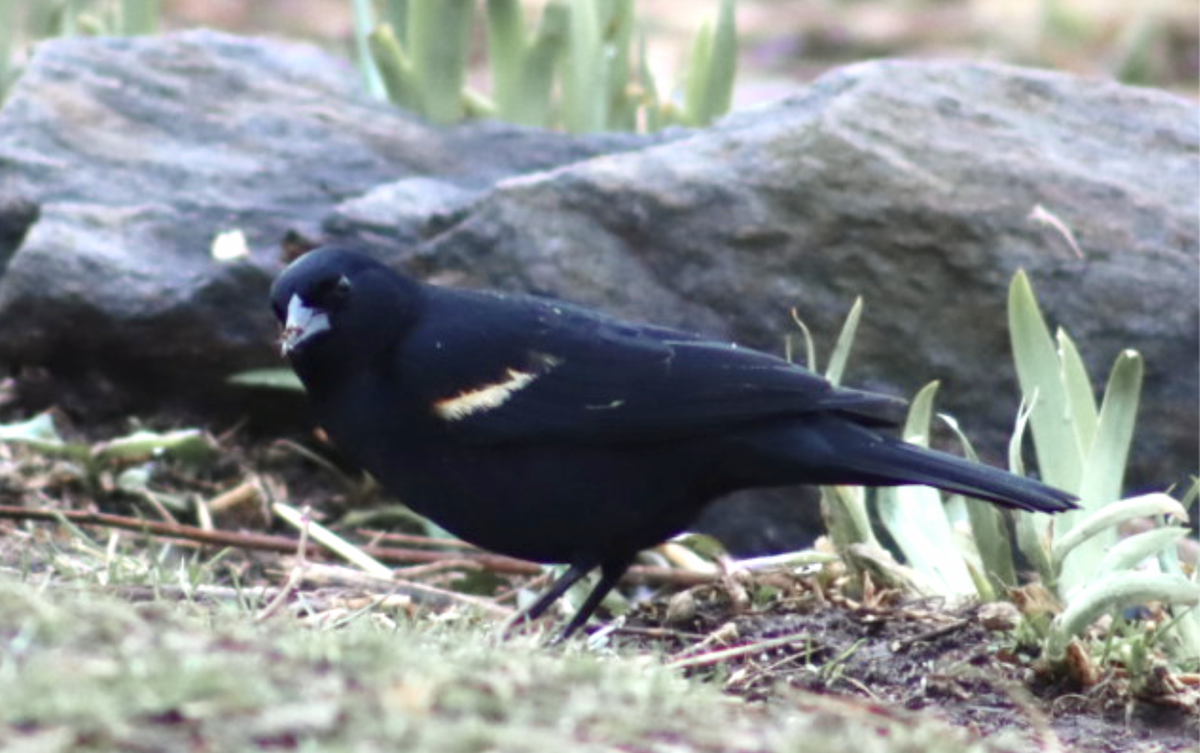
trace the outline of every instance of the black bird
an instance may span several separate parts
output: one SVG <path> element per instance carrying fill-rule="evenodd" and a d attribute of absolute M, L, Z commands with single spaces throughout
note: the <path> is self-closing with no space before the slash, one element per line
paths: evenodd
<path fill-rule="evenodd" d="M 316 419 L 339 449 L 409 506 L 470 543 L 504 554 L 545 563 L 568 563 L 569 569 L 525 613 L 534 619 L 590 570 L 600 567 L 601 579 L 564 630 L 564 638 L 584 624 L 638 553 L 684 530 L 711 500 L 739 489 L 796 484 L 929 485 L 1027 511 L 1057 512 L 1074 508 L 1073 496 L 1030 479 L 903 442 L 880 432 L 902 400 L 833 386 L 821 377 L 782 358 L 665 327 L 627 322 L 556 300 L 428 285 L 406 277 L 359 252 L 328 246 L 299 257 L 275 280 L 270 303 L 283 326 L 282 349 L 307 390 Z"/>

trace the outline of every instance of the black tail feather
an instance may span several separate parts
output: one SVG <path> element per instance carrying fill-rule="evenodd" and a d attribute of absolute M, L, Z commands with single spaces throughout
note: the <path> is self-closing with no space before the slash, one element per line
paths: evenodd
<path fill-rule="evenodd" d="M 1036 480 L 952 455 L 889 439 L 864 453 L 872 472 L 891 478 L 893 484 L 922 484 L 992 502 L 1006 507 L 1034 512 L 1055 513 L 1078 508 L 1076 496 Z"/>
<path fill-rule="evenodd" d="M 855 484 L 879 486 L 924 485 L 989 501 L 1004 507 L 1035 512 L 1054 513 L 1077 509 L 1076 496 L 1036 480 L 943 452 L 927 449 L 880 433 L 874 429 L 844 421 L 826 421 L 785 428 L 781 433 L 759 434 L 752 438 L 755 474 L 788 483 Z"/>
<path fill-rule="evenodd" d="M 950 454 L 928 449 L 895 439 L 876 435 L 850 452 L 842 454 L 839 465 L 842 469 L 863 475 L 862 483 L 881 485 L 927 485 L 951 492 L 989 501 L 1005 507 L 1033 512 L 1056 513 L 1078 508 L 1076 496 L 1036 480 Z"/>

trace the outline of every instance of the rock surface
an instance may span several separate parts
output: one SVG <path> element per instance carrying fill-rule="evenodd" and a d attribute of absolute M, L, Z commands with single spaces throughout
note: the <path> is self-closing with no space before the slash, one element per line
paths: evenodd
<path fill-rule="evenodd" d="M 1008 349 L 1004 312 L 1007 284 L 1018 267 L 1028 270 L 1049 319 L 1072 333 L 1099 383 L 1121 348 L 1137 348 L 1148 360 L 1132 482 L 1158 489 L 1196 470 L 1198 423 L 1200 129 L 1196 104 L 1157 92 L 1051 73 L 972 63 L 871 62 L 836 71 L 782 102 L 733 115 L 709 130 L 649 136 L 570 137 L 493 124 L 434 129 L 358 94 L 350 70 L 306 46 L 190 32 L 140 40 L 59 40 L 42 45 L 0 116 L 0 362 L 50 367 L 56 374 L 100 374 L 143 402 L 202 391 L 222 393 L 224 376 L 248 367 L 274 364 L 274 326 L 263 303 L 285 231 L 369 242 L 398 265 L 441 281 L 546 293 L 779 351 L 795 305 L 826 353 L 855 296 L 865 297 L 866 311 L 846 380 L 858 386 L 909 395 L 930 379 L 941 379 L 940 401 L 991 459 L 1001 458 L 1019 398 Z M 242 261 L 216 262 L 208 251 L 215 234 L 235 228 L 247 233 L 252 255 Z M 1039 207 L 1072 233 L 1079 255 L 1055 225 L 1035 219 Z"/>

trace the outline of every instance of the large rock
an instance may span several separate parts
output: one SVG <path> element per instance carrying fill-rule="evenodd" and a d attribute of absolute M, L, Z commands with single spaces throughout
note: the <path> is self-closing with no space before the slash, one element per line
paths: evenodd
<path fill-rule="evenodd" d="M 348 69 L 308 47 L 194 32 L 139 40 L 62 40 L 43 44 L 0 115 L 0 360 L 49 367 L 62 378 L 97 373 L 143 403 L 199 392 L 224 394 L 223 377 L 243 368 L 274 363 L 273 325 L 262 301 L 286 230 L 365 240 L 397 264 L 439 280 L 532 290 L 780 350 L 794 305 L 827 349 L 855 295 L 868 302 L 847 382 L 908 395 L 929 379 L 942 379 L 941 401 L 992 459 L 1000 458 L 1018 401 L 1003 319 L 1007 283 L 1017 268 L 1028 269 L 1050 319 L 1074 334 L 1098 381 L 1121 348 L 1139 348 L 1149 361 L 1136 458 L 1135 483 L 1160 487 L 1196 469 L 1197 441 L 1198 262 L 1197 257 L 1198 113 L 1195 104 L 1158 92 L 1051 73 L 971 63 L 866 63 L 827 75 L 789 100 L 732 116 L 711 129 L 648 138 L 625 136 L 574 138 L 491 124 L 435 130 L 358 94 Z M 214 235 L 236 227 L 248 234 L 253 252 L 248 260 L 220 263 L 208 253 Z M 1080 259 L 1056 228 L 1030 218 L 1037 206 L 1054 215 L 1079 243 Z"/>

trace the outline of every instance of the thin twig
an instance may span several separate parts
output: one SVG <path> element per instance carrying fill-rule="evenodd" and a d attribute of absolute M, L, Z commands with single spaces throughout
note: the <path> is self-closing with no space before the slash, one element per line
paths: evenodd
<path fill-rule="evenodd" d="M 931 640 L 962 629 L 971 624 L 969 619 L 960 619 L 948 624 L 925 631 L 916 635 L 894 641 L 889 647 L 894 653 L 905 649 L 914 644 Z"/>
<path fill-rule="evenodd" d="M 78 525 L 92 525 L 140 532 L 152 535 L 179 539 L 216 546 L 285 553 L 293 553 L 296 547 L 296 538 L 244 531 L 208 530 L 193 526 L 83 510 L 67 510 L 0 505 L 0 519 L 25 519 L 58 522 L 65 521 Z M 382 561 L 400 564 L 417 564 L 443 561 L 449 555 L 457 558 L 470 559 L 495 572 L 519 575 L 533 575 L 541 572 L 541 566 L 527 561 L 481 552 L 459 552 L 447 553 L 429 550 L 408 549 L 389 547 L 363 547 L 363 551 Z"/>
<path fill-rule="evenodd" d="M 117 584 L 110 587 L 113 593 L 130 601 L 152 601 L 164 598 L 192 601 L 231 602 L 242 600 L 264 601 L 273 598 L 282 590 L 275 586 L 254 586 L 238 587 L 203 584 L 185 586 L 172 584 L 157 584 L 152 586 Z M 59 589 L 68 587 L 61 584 L 55 584 Z"/>
<path fill-rule="evenodd" d="M 642 627 L 625 625 L 615 628 L 614 632 L 621 635 L 637 636 L 653 640 L 678 640 L 682 642 L 699 640 L 703 638 L 702 634 L 694 632 L 684 631 L 668 627 Z"/>
<path fill-rule="evenodd" d="M 296 538 L 245 531 L 209 530 L 184 524 L 155 521 L 88 510 L 68 510 L 0 505 L 0 519 L 37 520 L 120 529 L 214 546 L 292 554 L 296 550 Z M 363 546 L 362 551 L 382 562 L 411 565 L 443 562 L 449 559 L 469 561 L 492 572 L 509 575 L 537 575 L 543 572 L 541 564 L 476 550 L 464 551 L 457 547 L 452 551 L 391 547 Z M 711 583 L 720 577 L 712 574 L 649 566 L 633 566 L 621 581 L 628 584 L 668 585 L 686 587 Z"/>
<path fill-rule="evenodd" d="M 300 583 L 306 563 L 306 549 L 309 536 L 309 527 L 311 516 L 311 509 L 306 505 L 299 513 L 300 535 L 296 551 L 296 557 L 297 561 L 292 568 L 287 580 L 279 592 L 260 612 L 255 619 L 260 622 L 267 620 L 280 609 Z"/>
<path fill-rule="evenodd" d="M 1064 221 L 1040 204 L 1035 204 L 1028 217 L 1029 220 L 1048 226 L 1055 230 L 1064 240 L 1076 258 L 1081 260 L 1086 258 L 1071 229 Z"/>
<path fill-rule="evenodd" d="M 367 528 L 358 528 L 356 533 L 374 540 L 394 542 L 419 546 L 426 546 L 439 549 L 451 548 L 462 548 L 473 549 L 474 547 L 468 543 L 457 539 L 442 538 L 397 532 L 390 532 Z"/>
<path fill-rule="evenodd" d="M 277 502 L 272 505 L 272 510 L 281 518 L 290 524 L 299 528 L 302 536 L 310 536 L 318 543 L 366 572 L 385 578 L 391 576 L 390 569 L 366 553 L 359 547 L 352 544 L 323 526 L 311 520 L 308 506 L 301 511 L 283 503 Z"/>
<path fill-rule="evenodd" d="M 447 571 L 464 570 L 478 570 L 483 569 L 476 560 L 453 557 L 449 557 L 443 561 L 400 567 L 392 572 L 392 577 L 407 579 L 432 575 L 441 574 Z M 451 556 L 454 552 L 447 552 Z"/>
<path fill-rule="evenodd" d="M 797 633 L 756 642 L 686 657 L 668 662 L 666 666 L 670 668 L 690 668 L 715 664 L 729 659 L 757 653 L 770 649 L 806 640 L 811 636 L 807 633 Z"/>
<path fill-rule="evenodd" d="M 301 576 L 305 582 L 325 585 L 334 582 L 362 587 L 372 587 L 402 592 L 407 591 L 446 602 L 467 604 L 500 616 L 508 616 L 513 610 L 498 605 L 489 599 L 443 589 L 412 581 L 392 578 L 386 578 L 340 566 L 308 563 Z"/>

